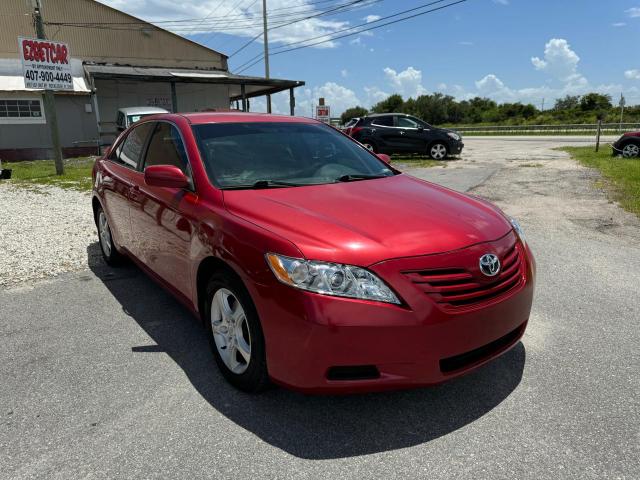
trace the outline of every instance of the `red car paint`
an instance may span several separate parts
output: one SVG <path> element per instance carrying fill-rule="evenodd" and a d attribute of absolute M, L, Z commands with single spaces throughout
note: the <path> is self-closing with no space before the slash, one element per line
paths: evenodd
<path fill-rule="evenodd" d="M 245 122 L 316 122 L 312 119 L 256 114 L 230 113 L 204 113 L 196 114 L 164 114 L 146 118 L 136 125 L 164 120 L 178 127 L 191 163 L 193 189 L 147 186 L 142 173 L 102 157 L 94 167 L 93 207 L 101 205 L 107 214 L 117 249 L 131 258 L 198 315 L 201 308 L 197 276 L 202 263 L 212 258 L 225 263 L 242 279 L 256 306 L 265 338 L 269 376 L 278 384 L 309 393 L 369 391 L 436 384 L 465 373 L 493 359 L 515 345 L 524 333 L 532 302 L 535 266 L 531 252 L 499 209 L 489 203 L 404 174 L 372 180 L 290 188 L 250 190 L 220 190 L 210 183 L 192 130 L 191 124 Z M 292 257 L 343 263 L 368 268 L 388 284 L 401 300 L 401 305 L 315 294 L 282 284 L 275 277 L 263 257 L 268 251 Z M 361 380 L 328 380 L 327 373 L 332 366 L 375 365 L 380 377 Z M 491 252 L 510 265 L 497 278 L 482 278 L 478 265 L 479 256 Z M 125 131 L 113 148 L 127 135 Z"/>

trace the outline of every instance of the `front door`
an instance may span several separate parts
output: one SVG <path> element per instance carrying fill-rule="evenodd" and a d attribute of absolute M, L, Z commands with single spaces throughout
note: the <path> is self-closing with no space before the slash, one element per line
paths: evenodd
<path fill-rule="evenodd" d="M 143 179 L 133 187 L 131 195 L 131 221 L 135 242 L 135 255 L 149 268 L 187 298 L 192 298 L 192 284 L 190 276 L 190 260 L 192 235 L 195 235 L 195 209 L 198 199 L 194 188 L 183 189 L 147 186 Z M 153 165 L 172 165 L 178 167 L 192 180 L 191 170 L 182 138 L 177 127 L 170 123 L 161 121 L 156 124 L 148 145 L 142 168 Z"/>
<path fill-rule="evenodd" d="M 402 147 L 405 151 L 415 153 L 426 153 L 426 132 L 424 128 L 411 118 L 402 116 L 397 116 L 396 121 L 397 130 L 399 133 L 399 137 L 398 141 L 402 144 Z"/>

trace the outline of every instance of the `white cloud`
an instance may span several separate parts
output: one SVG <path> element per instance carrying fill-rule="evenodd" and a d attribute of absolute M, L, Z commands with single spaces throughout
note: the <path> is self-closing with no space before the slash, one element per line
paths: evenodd
<path fill-rule="evenodd" d="M 627 25 L 625 22 L 615 22 L 617 23 L 613 23 L 612 26 L 615 27 L 620 28 L 618 27 L 623 27 Z"/>
<path fill-rule="evenodd" d="M 493 0 L 494 3 L 506 6 L 507 5 L 509 5 L 509 0 Z"/>
<path fill-rule="evenodd" d="M 375 104 L 385 99 L 390 96 L 390 93 L 386 92 L 375 86 L 371 87 L 363 87 L 366 95 L 366 101 L 364 106 L 370 106 Z"/>
<path fill-rule="evenodd" d="M 387 80 L 393 89 L 395 93 L 399 93 L 405 97 L 416 97 L 427 93 L 427 91 L 422 84 L 422 72 L 410 66 L 402 72 L 397 72 L 393 69 L 388 67 L 384 69 L 384 73 Z"/>
<path fill-rule="evenodd" d="M 197 21 L 158 25 L 184 36 L 198 35 L 193 39 L 199 42 L 212 45 L 214 49 L 230 53 L 217 36 L 221 33 L 248 38 L 258 35 L 262 30 L 262 2 L 253 2 L 246 6 L 247 2 L 235 0 L 183 0 L 179 2 L 172 0 L 141 0 L 134 2 L 127 0 L 99 0 L 103 3 L 147 21 L 153 22 L 184 19 L 202 19 Z M 330 33 L 350 25 L 348 21 L 329 20 L 321 18 L 310 19 L 272 30 L 269 35 L 269 41 L 274 44 L 300 41 Z M 272 10 L 274 15 L 284 12 L 294 13 L 303 11 L 305 15 L 311 15 L 320 11 L 311 0 L 269 0 L 269 10 Z M 327 42 L 313 47 L 316 48 L 332 48 L 337 46 L 338 42 Z M 256 42 L 262 41 L 259 37 Z"/>
<path fill-rule="evenodd" d="M 355 38 L 350 40 L 349 43 L 351 45 L 358 46 L 363 45 L 363 43 L 361 37 L 357 37 Z"/>
<path fill-rule="evenodd" d="M 378 20 L 382 17 L 378 15 L 368 15 L 362 18 L 366 23 L 370 23 Z"/>
<path fill-rule="evenodd" d="M 633 7 L 631 8 L 630 8 L 625 11 L 629 17 L 634 18 L 640 17 L 640 7 Z"/>
<path fill-rule="evenodd" d="M 342 69 L 341 72 L 340 71 L 342 77 L 345 78 L 349 76 L 349 73 L 347 69 Z"/>
<path fill-rule="evenodd" d="M 464 46 L 473 46 L 474 44 L 473 42 L 467 41 L 461 41 L 457 44 Z"/>
<path fill-rule="evenodd" d="M 580 81 L 580 75 L 577 71 L 578 64 L 580 60 L 579 56 L 572 50 L 567 40 L 554 38 L 545 44 L 544 59 L 537 57 L 532 57 L 531 61 L 533 65 L 537 70 L 544 71 L 556 78 L 562 81 Z"/>
<path fill-rule="evenodd" d="M 640 80 L 640 70 L 636 69 L 632 69 L 625 71 L 624 76 L 628 79 L 636 80 Z"/>

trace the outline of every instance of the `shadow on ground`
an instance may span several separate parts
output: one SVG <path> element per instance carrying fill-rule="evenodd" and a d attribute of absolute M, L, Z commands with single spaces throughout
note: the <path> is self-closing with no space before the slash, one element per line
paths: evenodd
<path fill-rule="evenodd" d="M 99 248 L 96 242 L 88 248 L 89 263 L 92 270 L 122 306 L 123 311 L 142 327 L 156 344 L 132 346 L 132 351 L 143 354 L 164 353 L 170 356 L 183 370 L 193 386 L 211 406 L 239 425 L 270 444 L 298 457 L 309 459 L 331 459 L 362 455 L 408 447 L 424 443 L 454 431 L 479 418 L 501 403 L 520 383 L 525 361 L 525 347 L 520 343 L 509 352 L 476 372 L 438 387 L 409 391 L 338 397 L 311 397 L 276 388 L 256 396 L 245 394 L 229 386 L 218 372 L 201 325 L 183 306 L 133 265 L 114 269 L 106 266 L 99 258 Z"/>

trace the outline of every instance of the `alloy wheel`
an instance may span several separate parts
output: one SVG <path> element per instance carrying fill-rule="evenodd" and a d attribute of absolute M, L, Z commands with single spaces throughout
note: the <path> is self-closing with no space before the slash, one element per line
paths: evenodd
<path fill-rule="evenodd" d="M 112 239 L 111 234 L 108 223 L 105 213 L 101 210 L 98 217 L 98 227 L 100 242 L 101 247 L 105 256 L 108 257 L 111 255 L 112 248 Z"/>
<path fill-rule="evenodd" d="M 635 158 L 640 156 L 640 148 L 638 145 L 634 144 L 628 144 L 623 148 L 622 153 L 624 158 Z"/>
<path fill-rule="evenodd" d="M 221 288 L 213 295 L 211 307 L 211 323 L 215 345 L 220 356 L 227 368 L 232 372 L 239 375 L 246 371 L 251 360 L 251 335 L 245 311 L 237 297 L 229 289 Z"/>
<path fill-rule="evenodd" d="M 368 150 L 372 152 L 374 152 L 374 148 L 373 145 L 372 145 L 368 143 L 364 143 L 363 146 Z"/>
<path fill-rule="evenodd" d="M 446 146 L 440 143 L 436 143 L 431 147 L 430 151 L 430 155 L 433 159 L 440 160 L 445 158 L 447 154 L 447 151 Z"/>

